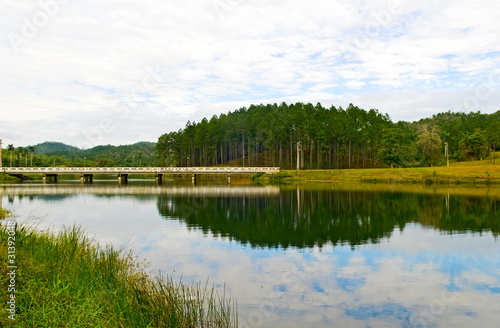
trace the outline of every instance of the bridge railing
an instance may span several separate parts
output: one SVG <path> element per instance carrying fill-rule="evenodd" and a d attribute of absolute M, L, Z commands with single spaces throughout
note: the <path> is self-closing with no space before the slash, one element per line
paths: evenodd
<path fill-rule="evenodd" d="M 256 173 L 260 172 L 267 173 L 275 173 L 280 171 L 280 167 L 4 167 L 0 169 L 7 173 L 28 174 L 32 173 L 61 174 L 67 173 L 68 174 L 75 173 L 73 174 L 84 173 L 94 174 L 105 173 L 122 173 L 126 174 L 139 173 L 160 173 L 158 174 L 167 173 Z"/>

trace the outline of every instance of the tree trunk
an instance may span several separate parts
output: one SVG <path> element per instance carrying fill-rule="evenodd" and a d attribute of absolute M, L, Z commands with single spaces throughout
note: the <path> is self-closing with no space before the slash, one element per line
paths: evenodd
<path fill-rule="evenodd" d="M 300 156 L 299 143 L 297 143 L 297 170 L 300 170 Z"/>
<path fill-rule="evenodd" d="M 256 163 L 257 167 L 259 165 L 258 162 L 258 148 L 257 135 L 255 138 L 255 151 L 256 159 Z"/>
<path fill-rule="evenodd" d="M 250 140 L 247 143 L 247 148 L 248 162 L 248 166 L 251 166 L 251 162 L 250 160 L 251 156 L 250 147 Z M 248 138 L 250 139 L 250 137 Z"/>
<path fill-rule="evenodd" d="M 280 140 L 279 149 L 279 167 L 282 168 L 282 144 Z"/>
<path fill-rule="evenodd" d="M 339 169 L 339 160 L 338 147 L 338 143 L 336 143 L 335 146 L 335 152 L 336 164 L 336 168 Z"/>
<path fill-rule="evenodd" d="M 351 141 L 349 140 L 348 158 L 348 168 L 351 169 Z"/>
<path fill-rule="evenodd" d="M 302 137 L 300 138 L 301 142 L 301 146 L 300 149 L 301 155 L 300 153 L 301 161 L 300 166 L 302 170 L 304 167 L 304 147 L 302 141 Z"/>
<path fill-rule="evenodd" d="M 320 169 L 321 168 L 320 161 L 320 153 L 319 148 L 320 150 L 319 143 L 317 143 L 317 151 L 316 149 L 317 153 L 317 169 Z"/>
<path fill-rule="evenodd" d="M 331 165 L 332 148 L 332 147 L 331 143 L 330 145 L 329 143 L 328 156 L 328 168 L 330 169 L 332 168 Z"/>
<path fill-rule="evenodd" d="M 309 169 L 312 169 L 313 167 L 313 143 L 312 138 L 310 138 L 309 149 Z"/>
<path fill-rule="evenodd" d="M 494 151 L 493 161 L 493 165 L 495 165 L 496 153 L 496 145 L 493 145 Z"/>
<path fill-rule="evenodd" d="M 276 144 L 276 138 L 274 141 L 273 156 L 273 167 L 276 167 L 276 148 L 278 148 Z"/>
<path fill-rule="evenodd" d="M 220 148 L 220 163 L 222 164 L 224 163 L 223 156 L 223 143 L 221 143 Z"/>
<path fill-rule="evenodd" d="M 366 156 L 366 149 L 364 146 L 362 149 L 362 161 L 363 165 L 362 163 L 363 168 L 365 168 Z"/>

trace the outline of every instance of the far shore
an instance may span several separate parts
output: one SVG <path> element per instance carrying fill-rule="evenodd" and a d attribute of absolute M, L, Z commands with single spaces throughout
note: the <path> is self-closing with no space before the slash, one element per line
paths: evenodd
<path fill-rule="evenodd" d="M 318 181 L 340 183 L 346 182 L 353 183 L 404 183 L 445 184 L 461 183 L 500 184 L 500 162 L 497 166 L 485 160 L 484 161 L 453 163 L 449 166 L 402 168 L 382 168 L 348 169 L 302 170 L 282 170 L 278 173 L 268 175 L 264 174 L 231 174 L 231 181 L 240 184 L 252 181 L 262 183 L 288 183 L 306 181 Z M 163 174 L 163 180 L 190 180 L 192 175 L 179 175 Z M 201 180 L 225 180 L 225 176 L 208 175 L 200 175 Z M 20 180 L 0 172 L 0 181 L 11 182 Z M 131 176 L 132 179 L 141 179 L 154 180 L 154 175 L 140 174 Z M 41 180 L 42 175 L 28 175 L 28 179 Z M 67 175 L 69 176 L 61 176 L 60 180 L 75 179 L 80 177 Z M 114 180 L 109 176 L 101 176 L 105 180 Z M 93 179 L 100 179 L 98 175 Z"/>
<path fill-rule="evenodd" d="M 258 179 L 263 182 L 288 182 L 311 181 L 340 182 L 347 182 L 400 183 L 424 183 L 431 184 L 470 183 L 493 184 L 500 183 L 500 165 L 475 165 L 467 166 L 464 165 L 460 166 L 438 167 L 399 168 L 369 169 L 300 170 L 281 170 L 279 173 L 268 176 L 263 176 Z"/>

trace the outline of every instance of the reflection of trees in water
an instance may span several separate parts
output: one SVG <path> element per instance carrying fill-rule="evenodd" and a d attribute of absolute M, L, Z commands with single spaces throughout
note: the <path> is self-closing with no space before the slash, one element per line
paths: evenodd
<path fill-rule="evenodd" d="M 21 194 L 17 195 L 8 194 L 7 197 L 9 203 L 14 203 L 15 199 L 17 198 L 20 202 L 26 199 L 30 201 L 32 201 L 36 199 L 41 200 L 47 202 L 56 202 L 63 201 L 70 198 L 77 196 L 75 195 L 59 194 L 53 195 L 55 194 L 41 195 L 30 195 L 32 194 L 25 195 Z"/>
<path fill-rule="evenodd" d="M 134 201 L 141 202 L 147 202 L 156 199 L 157 195 L 145 194 L 123 194 L 119 195 L 101 194 L 94 194 L 91 196 L 102 199 L 113 199 L 117 198 L 124 199 L 133 199 Z"/>
<path fill-rule="evenodd" d="M 423 194 L 351 191 L 282 190 L 278 197 L 207 197 L 160 195 L 158 199 L 158 209 L 164 217 L 184 220 L 189 227 L 201 228 L 204 232 L 229 237 L 254 246 L 269 247 L 310 247 L 330 242 L 335 245 L 348 244 L 352 246 L 370 243 L 377 243 L 384 238 L 389 238 L 395 228 L 403 229 L 407 223 L 417 223 L 450 233 L 483 232 L 490 231 L 498 237 L 500 217 L 497 210 L 498 200 L 484 197 L 447 196 Z"/>
<path fill-rule="evenodd" d="M 463 232 L 472 232 L 479 233 L 491 231 L 496 239 L 500 232 L 500 200 L 483 197 L 449 197 L 449 207 L 443 208 L 443 212 L 438 223 L 433 226 L 439 229 L 450 233 Z"/>
<path fill-rule="evenodd" d="M 9 194 L 7 197 L 9 203 L 13 203 L 16 197 L 21 201 L 26 198 L 30 200 L 39 200 L 47 202 L 60 202 L 69 199 L 81 196 L 83 194 L 48 194 L 30 195 L 32 194 L 24 195 L 16 195 Z M 145 194 L 127 194 L 123 195 L 101 194 L 90 194 L 88 196 L 103 199 L 111 199 L 120 198 L 133 199 L 138 202 L 145 202 L 150 201 L 156 199 L 157 195 Z"/>

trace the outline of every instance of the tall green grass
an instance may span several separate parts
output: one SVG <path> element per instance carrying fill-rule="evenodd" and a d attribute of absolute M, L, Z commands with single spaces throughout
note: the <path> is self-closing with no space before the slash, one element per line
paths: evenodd
<path fill-rule="evenodd" d="M 4 209 L 0 207 L 0 220 L 5 219 L 9 214 L 10 216 L 10 211 Z"/>
<path fill-rule="evenodd" d="M 171 278 L 152 277 L 147 274 L 130 252 L 118 251 L 110 247 L 103 248 L 88 239 L 80 228 L 69 228 L 57 233 L 36 231 L 32 228 L 18 226 L 16 233 L 16 265 L 18 266 L 16 280 L 16 298 L 17 314 L 15 323 L 9 319 L 4 305 L 0 310 L 0 327 L 233 327 L 237 326 L 236 302 L 217 293 L 215 289 L 207 284 L 186 285 L 181 282 L 174 282 Z M 1 302 L 5 305 L 8 298 L 7 289 L 7 230 L 3 224 L 0 228 L 1 290 Z"/>

